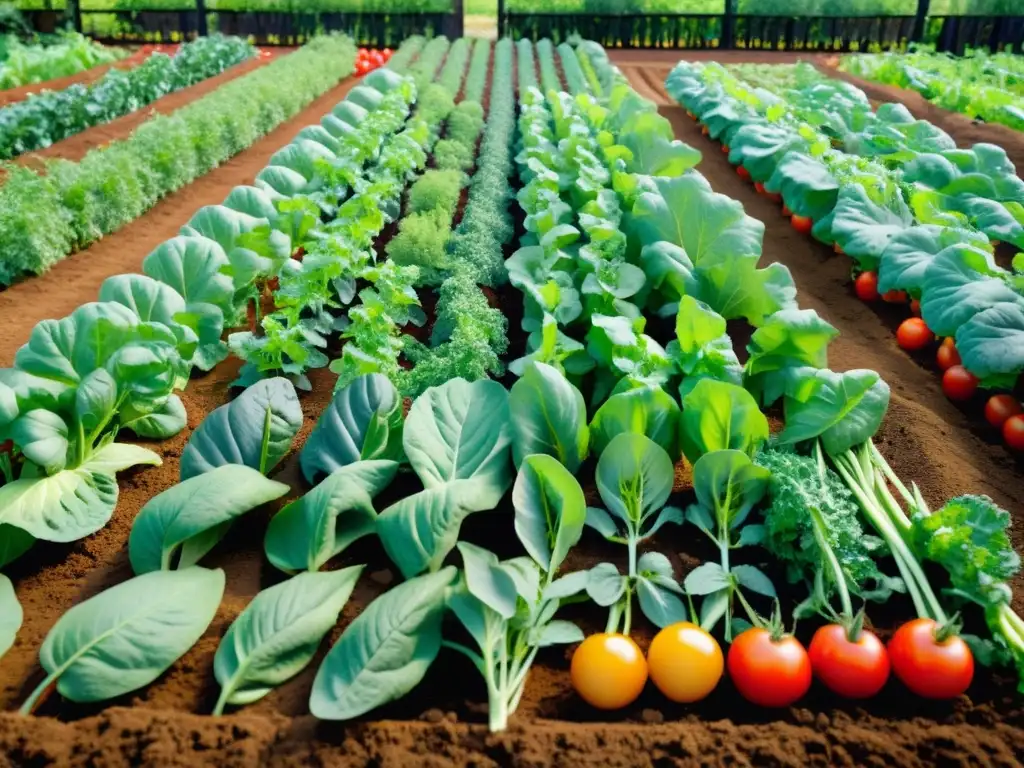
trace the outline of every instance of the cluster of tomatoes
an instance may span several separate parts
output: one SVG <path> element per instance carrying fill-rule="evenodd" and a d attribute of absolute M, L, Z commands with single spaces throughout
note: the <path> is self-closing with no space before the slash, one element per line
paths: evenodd
<path fill-rule="evenodd" d="M 651 642 L 646 656 L 628 635 L 613 633 L 592 634 L 574 652 L 570 666 L 573 687 L 588 704 L 603 710 L 622 709 L 638 699 L 649 678 L 663 695 L 675 703 L 694 703 L 707 697 L 717 686 L 726 670 L 736 689 L 747 700 L 762 707 L 787 707 L 806 695 L 815 677 L 832 692 L 849 699 L 867 699 L 881 692 L 892 672 L 914 694 L 929 699 L 952 699 L 964 693 L 973 679 L 974 657 L 963 639 L 929 619 L 915 619 L 901 626 L 886 645 L 871 631 L 831 623 L 818 629 L 807 649 L 795 637 L 769 627 L 753 627 L 736 636 L 726 658 L 714 637 L 693 623 L 681 622 L 662 629 Z"/>
<path fill-rule="evenodd" d="M 902 348 L 912 351 L 923 350 L 935 342 L 936 338 L 921 318 L 919 301 L 910 299 L 906 292 L 895 290 L 880 295 L 877 289 L 878 279 L 876 272 L 861 272 L 855 279 L 855 292 L 860 299 L 867 302 L 882 300 L 891 303 L 909 304 L 914 316 L 900 325 L 897 331 L 897 341 Z M 1014 395 L 1002 393 L 989 396 L 984 409 L 986 420 L 1001 433 L 1005 444 L 1013 450 L 1024 452 L 1024 407 Z M 938 348 L 937 362 L 942 372 L 942 388 L 947 397 L 956 402 L 968 401 L 975 396 L 979 383 L 978 379 L 963 366 L 953 338 L 944 338 Z M 814 224 L 811 218 L 793 214 L 784 204 L 781 212 L 790 219 L 793 229 L 803 234 L 810 234 Z M 768 192 L 760 181 L 754 184 L 757 192 L 778 203 L 783 202 L 780 194 Z M 739 176 L 748 181 L 752 180 L 749 171 L 739 164 L 736 169 Z M 728 154 L 729 146 L 722 144 L 722 152 Z M 843 254 L 842 249 L 835 243 L 836 253 Z M 703 132 L 707 136 L 707 126 L 703 126 Z"/>
<path fill-rule="evenodd" d="M 910 300 L 905 291 L 892 291 L 880 295 L 877 289 L 878 278 L 875 272 L 862 272 L 856 277 L 854 284 L 856 295 L 862 300 L 868 302 L 881 300 L 893 303 L 909 303 L 913 316 L 901 323 L 897 330 L 896 336 L 898 345 L 908 351 L 923 351 L 937 342 L 935 335 L 920 316 L 920 305 L 917 299 Z M 947 397 L 956 402 L 965 402 L 975 397 L 980 380 L 963 366 L 953 338 L 947 337 L 941 340 L 936 353 L 936 362 L 942 373 L 942 388 Z M 1000 431 L 1007 446 L 1016 451 L 1024 451 L 1024 407 L 1014 395 L 1006 393 L 991 395 L 987 400 L 984 409 L 985 418 L 991 426 Z"/>
<path fill-rule="evenodd" d="M 393 51 L 389 48 L 368 50 L 367 48 L 360 48 L 357 53 L 356 66 L 356 74 L 361 76 L 384 65 L 391 58 Z"/>

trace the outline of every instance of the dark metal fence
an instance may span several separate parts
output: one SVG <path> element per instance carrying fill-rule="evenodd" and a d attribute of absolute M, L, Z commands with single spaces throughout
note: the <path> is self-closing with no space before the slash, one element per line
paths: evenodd
<path fill-rule="evenodd" d="M 786 50 L 855 51 L 901 49 L 913 42 L 933 43 L 939 50 L 962 54 L 967 47 L 986 47 L 1024 52 L 1024 15 L 995 17 L 975 16 L 929 16 L 930 0 L 919 0 L 916 15 L 887 16 L 783 16 L 735 14 L 735 0 L 727 0 L 722 14 L 688 14 L 656 13 L 644 14 L 550 13 L 509 10 L 506 0 L 498 0 L 498 34 L 537 39 L 547 37 L 559 42 L 575 34 L 594 40 L 609 48 L 696 48 Z"/>
<path fill-rule="evenodd" d="M 453 0 L 451 13 L 375 13 L 206 10 L 205 0 L 197 0 L 193 7 L 178 9 L 139 9 L 130 11 L 81 9 L 77 3 L 69 2 L 66 13 L 75 29 L 102 41 L 111 42 L 174 42 L 216 32 L 249 37 L 261 45 L 297 45 L 322 32 L 341 31 L 350 35 L 360 45 L 379 47 L 395 47 L 405 38 L 414 34 L 461 36 L 463 32 L 463 0 Z M 61 12 L 47 11 L 30 11 L 23 14 L 41 31 L 60 20 Z"/>

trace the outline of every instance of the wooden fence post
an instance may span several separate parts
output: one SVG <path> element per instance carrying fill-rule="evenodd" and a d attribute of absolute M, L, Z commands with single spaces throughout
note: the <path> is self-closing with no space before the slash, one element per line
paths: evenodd
<path fill-rule="evenodd" d="M 83 30 L 81 8 L 80 0 L 69 0 L 72 10 L 72 14 L 73 28 L 77 33 L 81 34 Z"/>
<path fill-rule="evenodd" d="M 445 26 L 446 28 L 444 34 L 450 39 L 454 39 L 463 36 L 464 30 L 464 0 L 452 0 L 452 7 Z"/>
<path fill-rule="evenodd" d="M 205 0 L 196 0 L 197 26 L 198 35 L 202 37 L 208 35 L 208 26 Z"/>
<path fill-rule="evenodd" d="M 918 0 L 918 6 L 916 14 L 912 33 L 911 42 L 923 42 L 925 34 L 925 27 L 930 8 L 930 0 Z"/>
<path fill-rule="evenodd" d="M 724 11 L 722 19 L 721 49 L 731 49 L 735 48 L 735 30 L 734 26 L 735 18 L 735 0 L 725 0 L 724 5 Z"/>

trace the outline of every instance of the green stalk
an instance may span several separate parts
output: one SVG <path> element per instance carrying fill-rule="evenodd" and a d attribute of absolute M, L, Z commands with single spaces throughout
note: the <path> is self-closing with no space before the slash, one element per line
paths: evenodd
<path fill-rule="evenodd" d="M 40 701 L 49 690 L 50 686 L 54 684 L 59 676 L 67 667 L 66 665 L 55 672 L 48 675 L 34 690 L 19 710 L 19 714 L 25 716 L 31 715 Z"/>
<path fill-rule="evenodd" d="M 833 549 L 829 544 L 824 534 L 825 522 L 818 507 L 810 506 L 809 510 L 813 523 L 813 531 L 819 548 L 825 555 L 826 561 L 833 578 L 842 608 L 842 616 L 848 619 L 852 619 L 853 615 L 852 601 L 846 581 L 845 575 Z"/>

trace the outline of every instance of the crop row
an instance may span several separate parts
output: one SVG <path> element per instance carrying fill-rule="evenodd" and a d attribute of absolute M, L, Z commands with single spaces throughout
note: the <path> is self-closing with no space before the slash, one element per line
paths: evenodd
<path fill-rule="evenodd" d="M 93 67 L 114 62 L 128 55 L 126 51 L 112 47 L 105 47 L 78 33 L 66 33 L 59 41 L 50 45 L 32 45 L 19 43 L 13 35 L 6 40 L 4 54 L 0 63 L 0 90 L 16 88 L 22 86 L 70 76 Z"/>
<path fill-rule="evenodd" d="M 402 407 L 399 329 L 417 318 L 419 268 L 375 259 L 385 225 L 432 209 L 451 227 L 453 184 L 425 170 L 428 150 L 453 123 L 452 93 L 382 69 L 370 76 L 333 113 L 276 154 L 253 187 L 237 187 L 223 205 L 200 210 L 177 237 L 146 259 L 147 278 L 123 275 L 76 319 L 124 306 L 138 333 L 57 332 L 56 320 L 42 324 L 4 375 L 0 399 L 21 477 L 0 488 L 0 552 L 16 551 L 24 536 L 75 538 L 103 524 L 88 491 L 59 506 L 46 489 L 94 488 L 107 503 L 117 466 L 157 457 L 112 441 L 121 416 L 138 398 L 182 383 L 188 364 L 154 365 L 143 352 L 174 348 L 178 361 L 202 344 L 204 304 L 222 302 L 221 318 L 272 295 L 276 311 L 321 323 L 282 349 L 281 365 L 202 421 L 181 453 L 181 482 L 150 500 L 135 519 L 127 546 L 133 577 L 73 607 L 51 629 L 39 652 L 47 677 L 23 705 L 28 713 L 51 684 L 71 701 L 102 701 L 150 684 L 206 633 L 224 594 L 225 573 L 200 564 L 235 521 L 291 490 L 268 477 L 290 451 L 304 420 L 294 385 L 304 372 L 283 366 L 314 335 L 342 332 L 341 384 L 298 454 L 310 490 L 275 513 L 263 539 L 267 560 L 289 578 L 258 593 L 223 636 L 212 666 L 221 690 L 214 712 L 254 702 L 310 664 L 353 590 L 364 566 L 321 571 L 359 539 L 375 535 L 403 578 L 350 622 L 321 662 L 310 693 L 309 709 L 317 718 L 348 721 L 411 691 L 444 648 L 467 656 L 486 684 L 491 730 L 504 729 L 523 696 L 533 661 L 546 647 L 574 643 L 572 682 L 585 701 L 607 710 L 631 703 L 649 678 L 673 701 L 697 701 L 715 688 L 724 669 L 717 628 L 729 644 L 729 672 L 741 694 L 764 706 L 787 706 L 808 691 L 812 671 L 844 697 L 871 697 L 885 684 L 890 668 L 916 694 L 940 698 L 958 696 L 970 682 L 974 664 L 951 608 L 983 607 L 994 661 L 1024 657 L 1024 625 L 1011 609 L 1007 581 L 1020 567 L 1006 532 L 1010 516 L 984 497 L 961 497 L 932 512 L 915 486 L 903 484 L 871 442 L 887 411 L 889 388 L 875 371 L 831 371 L 826 352 L 837 331 L 814 312 L 797 308 L 794 281 L 781 264 L 759 268 L 764 228 L 694 170 L 701 154 L 674 139 L 670 124 L 591 49 L 561 51 L 563 69 L 592 69 L 572 93 L 538 90 L 533 43 L 519 41 L 518 204 L 526 215 L 518 250 L 504 262 L 510 287 L 522 292 L 528 355 L 509 367 L 519 377 L 508 390 L 481 370 L 431 386 Z M 448 244 L 456 255 L 489 220 L 506 224 L 489 243 L 494 259 L 512 233 L 504 207 L 510 200 L 513 42 L 498 42 L 483 147 L 464 214 Z M 887 655 L 853 602 L 880 602 L 906 592 L 919 619 L 899 629 Z M 626 574 L 609 561 L 578 572 L 562 569 L 585 535 L 625 549 Z M 782 627 L 782 598 L 796 600 L 795 617 L 821 616 L 829 625 L 807 653 Z M 699 532 L 716 554 L 679 580 L 665 551 Z M 501 508 L 510 491 L 511 510 L 494 515 L 495 553 L 462 535 L 467 516 Z M 568 602 L 607 612 L 606 632 L 588 636 L 557 613 Z M 439 290 L 474 288 L 493 268 L 478 258 L 450 268 Z M 83 435 L 100 440 L 87 468 L 46 467 Z M 661 630 L 645 657 L 630 637 L 635 608 Z M 687 459 L 694 489 L 686 511 L 672 504 L 676 465 Z M 741 318 L 753 327 L 745 363 L 740 365 L 725 323 Z M 8 581 L 0 576 L 0 616 L 21 616 Z M 781 403 L 785 425 L 771 441 L 764 409 Z M 939 593 L 923 562 L 944 568 L 954 590 Z M 790 584 L 777 588 L 765 566 L 772 558 L 784 564 Z M 373 500 L 391 486 L 409 492 L 377 513 Z M 365 347 L 351 328 L 372 322 L 383 335 Z M 852 672 L 854 648 L 871 647 L 871 667 Z M 159 264 L 190 281 L 162 283 L 151 271 Z M 947 654 L 942 670 L 921 665 L 928 651 Z M 224 353 L 219 332 L 206 337 L 214 357 Z M 18 629 L 0 623 L 0 651 Z M 443 64 L 443 53 L 418 67 L 418 76 Z M 602 507 L 588 504 L 583 488 L 595 485 Z M 313 277 L 328 292 L 304 293 Z M 52 397 L 41 410 L 25 398 Z M 175 259 L 187 243 L 198 253 Z M 696 661 L 680 675 L 678 660 Z"/>
<path fill-rule="evenodd" d="M 257 54 L 256 49 L 240 38 L 215 35 L 184 44 L 173 57 L 156 52 L 136 67 L 127 70 L 112 68 L 98 81 L 89 85 L 74 84 L 60 91 L 47 91 L 0 109 L 0 160 L 10 159 L 26 152 L 46 147 L 87 129 L 110 121 L 141 108 L 170 93 L 184 88 L 216 75 Z"/>
<path fill-rule="evenodd" d="M 41 174 L 22 167 L 7 167 L 7 178 L 0 187 L 0 283 L 8 284 L 27 273 L 40 274 L 65 257 L 134 220 L 161 199 L 254 143 L 354 71 L 355 47 L 346 37 L 318 38 L 296 52 L 230 82 L 168 116 L 156 116 L 139 127 L 129 138 L 89 152 L 80 162 L 49 161 Z"/>
<path fill-rule="evenodd" d="M 1024 240 L 1024 186 L 1003 150 L 989 143 L 957 150 L 951 139 L 926 121 L 914 120 L 902 105 L 886 104 L 874 112 L 863 93 L 847 84 L 821 80 L 815 73 L 794 87 L 776 83 L 776 91 L 753 87 L 723 67 L 681 64 L 671 74 L 665 86 L 686 108 L 703 121 L 710 135 L 728 147 L 730 160 L 769 194 L 780 194 L 795 223 L 854 260 L 859 293 L 867 299 L 880 293 L 911 298 L 925 322 L 916 335 L 911 347 L 927 346 L 933 334 L 953 338 L 961 365 L 943 378 L 964 379 L 963 386 L 944 386 L 954 399 L 969 399 L 976 387 L 1012 391 L 1024 366 L 1024 257 L 1017 256 L 1010 271 L 997 265 L 990 236 L 1020 245 Z M 1011 445 L 1024 444 L 1013 421 L 1006 441 Z"/>

